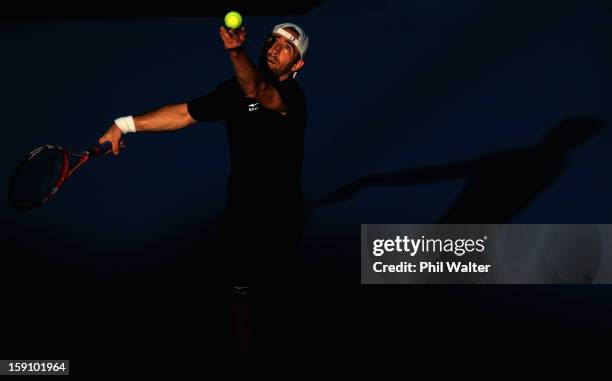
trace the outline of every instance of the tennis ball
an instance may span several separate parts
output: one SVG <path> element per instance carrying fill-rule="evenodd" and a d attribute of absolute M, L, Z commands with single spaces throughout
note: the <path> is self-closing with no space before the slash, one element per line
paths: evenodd
<path fill-rule="evenodd" d="M 226 14 L 224 18 L 225 26 L 232 29 L 236 29 L 240 28 L 241 25 L 243 20 L 241 14 L 235 11 L 231 11 Z"/>

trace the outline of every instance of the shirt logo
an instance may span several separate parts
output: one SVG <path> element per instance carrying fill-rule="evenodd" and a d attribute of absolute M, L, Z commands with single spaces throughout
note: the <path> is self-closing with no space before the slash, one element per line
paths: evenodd
<path fill-rule="evenodd" d="M 260 103 L 256 102 L 248 105 L 248 110 L 249 112 L 258 111 L 259 109 L 259 104 Z"/>

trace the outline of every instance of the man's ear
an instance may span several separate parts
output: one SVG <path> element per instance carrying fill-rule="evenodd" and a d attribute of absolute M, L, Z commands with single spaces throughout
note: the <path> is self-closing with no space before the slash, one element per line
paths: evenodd
<path fill-rule="evenodd" d="M 296 72 L 300 70 L 303 66 L 304 64 L 304 60 L 300 59 L 298 60 L 297 60 L 291 68 L 292 73 L 293 72 Z"/>

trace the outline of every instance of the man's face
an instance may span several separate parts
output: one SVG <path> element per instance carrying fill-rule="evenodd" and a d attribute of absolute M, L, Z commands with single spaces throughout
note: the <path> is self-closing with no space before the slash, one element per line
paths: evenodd
<path fill-rule="evenodd" d="M 302 66 L 303 62 L 300 58 L 300 54 L 297 48 L 286 38 L 278 34 L 271 34 L 267 39 L 265 61 L 268 67 L 276 76 L 281 77 L 293 71 L 297 71 Z M 293 31 L 288 30 L 293 36 L 298 37 Z"/>

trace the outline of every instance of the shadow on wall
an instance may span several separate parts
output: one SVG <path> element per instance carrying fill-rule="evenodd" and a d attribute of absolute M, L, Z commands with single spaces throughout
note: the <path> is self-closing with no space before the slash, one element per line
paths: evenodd
<path fill-rule="evenodd" d="M 389 187 L 412 186 L 443 180 L 466 180 L 467 184 L 444 214 L 437 219 L 436 223 L 508 223 L 514 218 L 545 190 L 555 183 L 566 170 L 568 165 L 568 155 L 576 148 L 598 135 L 607 126 L 603 118 L 592 116 L 571 116 L 555 124 L 534 147 L 505 150 L 455 163 L 445 165 L 410 168 L 400 171 L 369 174 L 345 185 L 318 200 L 306 203 L 308 209 L 348 200 L 361 190 L 370 187 Z"/>

